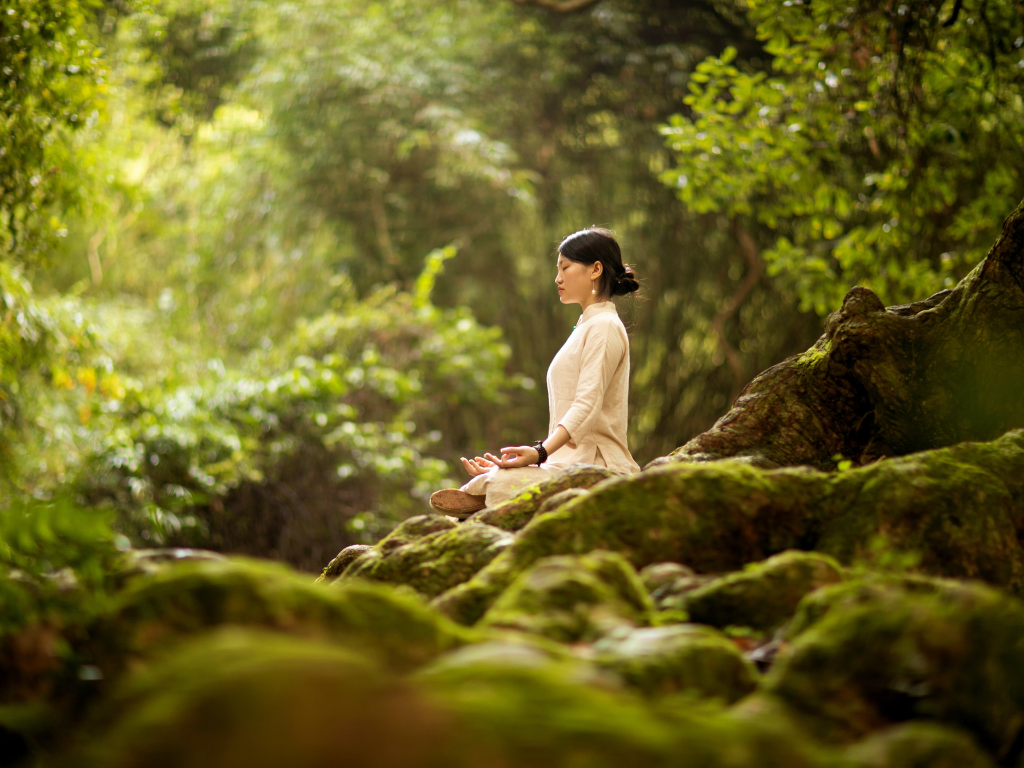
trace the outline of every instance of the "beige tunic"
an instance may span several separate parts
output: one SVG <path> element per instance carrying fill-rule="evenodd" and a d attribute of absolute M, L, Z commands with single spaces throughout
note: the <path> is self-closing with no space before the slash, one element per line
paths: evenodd
<path fill-rule="evenodd" d="M 626 473 L 640 472 L 627 447 L 629 360 L 629 339 L 613 302 L 607 301 L 593 304 L 584 311 L 568 339 L 553 359 L 546 378 L 549 404 L 549 435 L 561 424 L 567 430 L 571 441 L 552 454 L 542 468 L 495 469 L 470 480 L 462 489 L 477 496 L 486 494 L 488 507 L 514 496 L 520 490 L 543 479 L 545 471 L 577 463 L 598 464 Z"/>

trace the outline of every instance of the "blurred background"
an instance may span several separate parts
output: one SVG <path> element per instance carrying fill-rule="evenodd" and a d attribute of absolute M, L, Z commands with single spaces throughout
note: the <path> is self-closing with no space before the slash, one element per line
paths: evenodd
<path fill-rule="evenodd" d="M 72 494 L 86 506 L 111 510 L 120 533 L 138 545 L 188 544 L 279 559 L 316 572 L 345 544 L 375 541 L 405 516 L 424 512 L 430 491 L 463 482 L 457 457 L 542 438 L 546 430 L 545 370 L 579 314 L 553 291 L 555 248 L 563 236 L 590 224 L 613 228 L 642 281 L 642 294 L 619 305 L 631 334 L 630 446 L 639 464 L 665 454 L 713 424 L 755 374 L 812 344 L 850 285 L 869 285 L 889 304 L 922 298 L 961 279 L 977 263 L 1022 193 L 1022 22 L 1012 2 L 835 3 L 751 3 L 728 0 L 288 0 L 116 0 L 58 2 L 0 2 L 0 124 L 0 469 L 5 500 Z"/>

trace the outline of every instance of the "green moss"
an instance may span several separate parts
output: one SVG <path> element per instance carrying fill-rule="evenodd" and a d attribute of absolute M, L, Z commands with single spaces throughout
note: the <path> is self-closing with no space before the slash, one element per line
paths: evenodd
<path fill-rule="evenodd" d="M 995 764 L 975 743 L 970 735 L 960 730 L 928 722 L 911 722 L 890 728 L 872 735 L 847 750 L 844 756 L 852 768 L 995 768 Z"/>
<path fill-rule="evenodd" d="M 813 511 L 806 504 L 818 473 L 800 469 L 767 473 L 737 462 L 722 462 L 712 465 L 666 465 L 628 477 L 608 480 L 587 494 L 535 519 L 521 531 L 509 549 L 469 581 L 434 601 L 443 612 L 461 623 L 474 623 L 517 574 L 542 557 L 557 554 L 583 554 L 599 548 L 619 552 L 636 567 L 664 561 L 683 562 L 699 571 L 727 571 L 772 554 L 768 547 L 784 549 L 796 546 L 797 523 Z"/>
<path fill-rule="evenodd" d="M 369 649 L 401 667 L 418 664 L 474 637 L 437 614 L 414 595 L 383 586 L 349 581 L 328 586 L 310 584 L 306 578 L 282 566 L 235 558 L 222 562 L 189 563 L 167 568 L 158 574 L 133 581 L 89 630 L 89 641 L 82 650 L 83 662 L 97 666 L 108 679 L 136 657 L 147 657 L 188 636 L 222 625 L 243 625 L 310 637 L 322 637 Z"/>
<path fill-rule="evenodd" d="M 604 467 L 592 465 L 575 465 L 553 472 L 551 477 L 538 484 L 527 489 L 513 499 L 478 513 L 471 519 L 511 531 L 517 531 L 527 524 L 545 505 L 549 501 L 545 511 L 560 503 L 563 503 L 576 494 L 562 495 L 569 490 L 581 491 L 592 487 L 603 481 L 619 474 Z"/>
<path fill-rule="evenodd" d="M 919 554 L 921 571 L 935 575 L 977 578 L 1013 590 L 1024 589 L 1024 554 L 1015 530 L 1024 527 L 1024 431 L 1016 431 L 990 443 L 965 444 L 884 461 L 836 474 L 802 468 L 763 470 L 733 460 L 704 464 L 668 463 L 629 477 L 612 479 L 530 522 L 508 549 L 468 582 L 436 600 L 438 608 L 462 623 L 474 623 L 520 572 L 541 557 L 557 554 L 582 554 L 598 548 L 622 553 L 636 568 L 663 561 L 683 562 L 699 573 L 730 572 L 788 549 L 817 550 L 850 564 L 869 551 L 879 535 L 885 535 L 895 549 Z"/>
<path fill-rule="evenodd" d="M 904 585 L 900 580 L 874 581 L 861 591 L 845 584 L 826 593 L 827 610 L 817 610 L 817 621 L 802 620 L 802 630 L 781 651 L 765 681 L 765 688 L 801 715 L 822 737 L 851 741 L 890 724 L 922 717 L 963 728 L 999 760 L 1005 759 L 1013 747 L 1024 719 L 1024 606 L 1014 598 L 979 584 L 958 584 L 953 589 L 940 582 L 927 592 L 920 584 Z"/>
<path fill-rule="evenodd" d="M 480 523 L 467 523 L 454 527 L 425 535 L 407 544 L 358 559 L 346 570 L 345 579 L 360 578 L 406 585 L 429 597 L 433 597 L 468 579 L 491 561 L 513 541 L 512 535 L 498 528 Z"/>
<path fill-rule="evenodd" d="M 759 563 L 749 565 L 745 569 L 714 580 L 685 594 L 683 606 L 693 621 L 721 628 L 728 626 L 744 626 L 766 631 L 778 627 L 792 616 L 804 595 L 821 587 L 841 581 L 842 577 L 839 565 L 832 558 L 816 553 L 787 551 Z"/>
<path fill-rule="evenodd" d="M 786 628 L 784 635 L 786 640 L 792 640 L 815 625 L 831 611 L 841 611 L 873 604 L 884 600 L 895 590 L 911 596 L 916 594 L 929 595 L 940 591 L 948 594 L 953 599 L 970 594 L 974 588 L 972 584 L 911 574 L 872 574 L 868 573 L 847 582 L 825 587 L 807 595 L 800 603 L 792 621 Z"/>
<path fill-rule="evenodd" d="M 512 628 L 567 642 L 595 640 L 617 628 L 643 626 L 650 623 L 653 605 L 631 566 L 619 556 L 611 553 L 596 551 L 580 557 L 552 557 L 541 560 L 521 575 L 497 601 L 484 618 L 482 626 Z"/>
<path fill-rule="evenodd" d="M 382 552 L 386 552 L 434 533 L 454 529 L 459 524 L 442 515 L 432 513 L 408 518 L 401 523 L 385 537 L 374 546 Z"/>
<path fill-rule="evenodd" d="M 649 565 L 642 569 L 639 573 L 641 580 L 649 592 L 653 594 L 668 586 L 680 578 L 689 578 L 696 575 L 692 569 L 682 564 L 671 562 L 663 562 Z"/>
<path fill-rule="evenodd" d="M 367 552 L 372 550 L 372 546 L 355 544 L 345 548 L 326 566 L 322 574 L 318 577 L 317 582 L 332 581 L 341 576 L 349 566 Z"/>
<path fill-rule="evenodd" d="M 458 747 L 452 721 L 407 684 L 391 679 L 367 657 L 335 646 L 249 630 L 226 629 L 184 645 L 158 663 L 127 679 L 88 727 L 86 744 L 66 755 L 61 765 L 77 768 L 123 768 L 149 766 L 188 766 L 192 768 L 252 768 L 256 766 L 322 766 L 343 763 L 361 765 L 434 764 L 420 761 L 458 757 Z"/>
<path fill-rule="evenodd" d="M 651 701 L 633 695 L 584 665 L 517 649 L 473 647 L 454 652 L 421 671 L 415 678 L 451 711 L 459 714 L 466 723 L 462 736 L 467 744 L 485 745 L 492 758 L 480 765 L 532 766 L 586 766 L 594 768 L 630 766 L 658 766 L 682 768 L 813 768 L 831 764 L 831 757 L 820 752 L 806 737 L 783 722 L 742 722 L 712 705 L 695 703 L 692 698 L 671 696 Z"/>
<path fill-rule="evenodd" d="M 409 678 L 396 678 L 363 654 L 319 642 L 228 627 L 188 642 L 122 682 L 80 733 L 77 745 L 51 764 L 79 768 L 129 768 L 167 765 L 194 768 L 257 768 L 261 766 L 294 766 L 298 768 L 343 764 L 381 768 L 398 765 L 446 768 L 565 766 L 616 768 L 626 765 L 684 768 L 824 768 L 828 761 L 796 731 L 773 724 L 741 722 L 719 709 L 670 698 L 654 706 L 583 663 L 506 648 L 469 649 L 443 658 Z"/>
<path fill-rule="evenodd" d="M 850 563 L 870 553 L 872 542 L 881 533 L 894 550 L 914 553 L 919 559 L 919 570 L 932 575 L 978 579 L 1014 590 L 1024 589 L 1024 554 L 1016 533 L 1024 522 L 1024 431 L 1018 430 L 989 443 L 967 443 L 896 459 L 890 459 L 856 470 L 840 473 L 830 482 L 834 490 L 827 520 L 812 547 Z"/>
<path fill-rule="evenodd" d="M 701 697 L 714 697 L 730 704 L 756 689 L 758 675 L 753 666 L 724 635 L 710 628 L 691 624 L 637 629 L 625 635 L 606 638 L 595 644 L 598 664 L 619 674 L 631 685 L 651 696 L 680 692 L 688 692 Z"/>

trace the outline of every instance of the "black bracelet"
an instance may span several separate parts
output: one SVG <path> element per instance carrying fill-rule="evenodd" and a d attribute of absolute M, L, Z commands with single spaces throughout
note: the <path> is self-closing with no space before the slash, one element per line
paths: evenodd
<path fill-rule="evenodd" d="M 537 462 L 538 466 L 542 465 L 548 458 L 548 453 L 543 444 L 543 441 L 537 441 L 533 446 L 538 452 L 539 458 Z"/>

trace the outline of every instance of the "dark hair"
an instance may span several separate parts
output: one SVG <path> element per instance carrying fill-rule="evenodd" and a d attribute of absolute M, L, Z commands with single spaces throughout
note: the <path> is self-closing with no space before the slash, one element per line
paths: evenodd
<path fill-rule="evenodd" d="M 623 265 L 620 247 L 612 232 L 603 228 L 591 227 L 576 232 L 566 237 L 558 247 L 558 252 L 571 261 L 588 265 L 600 261 L 603 266 L 599 295 L 604 296 L 616 296 L 629 294 L 640 288 L 635 274 L 629 265 Z"/>

